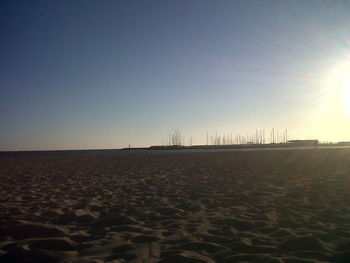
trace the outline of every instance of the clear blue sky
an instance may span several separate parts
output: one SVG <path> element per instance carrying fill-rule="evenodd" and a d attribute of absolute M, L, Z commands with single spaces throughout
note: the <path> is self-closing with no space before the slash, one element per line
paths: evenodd
<path fill-rule="evenodd" d="M 112 148 L 160 144 L 166 139 L 170 131 L 179 128 L 186 137 L 192 136 L 195 143 L 204 142 L 206 133 L 253 132 L 257 129 L 288 129 L 295 138 L 313 137 L 322 140 L 350 140 L 350 106 L 350 96 L 342 85 L 350 72 L 350 1 L 342 1 L 179 1 L 5 1 L 0 2 L 0 150 Z"/>

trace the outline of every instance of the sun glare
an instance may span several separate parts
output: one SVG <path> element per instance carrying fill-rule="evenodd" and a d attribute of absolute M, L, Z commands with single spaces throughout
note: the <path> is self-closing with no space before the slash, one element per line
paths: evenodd
<path fill-rule="evenodd" d="M 347 115 L 350 115 L 350 72 L 347 72 L 349 73 L 345 76 L 344 77 L 342 85 L 343 95 L 343 104 L 344 110 Z"/>
<path fill-rule="evenodd" d="M 332 100 L 331 104 L 332 104 L 334 109 L 338 108 L 345 115 L 350 116 L 350 60 L 339 64 L 332 70 L 327 82 L 328 83 L 328 87 L 333 95 L 331 100 Z"/>

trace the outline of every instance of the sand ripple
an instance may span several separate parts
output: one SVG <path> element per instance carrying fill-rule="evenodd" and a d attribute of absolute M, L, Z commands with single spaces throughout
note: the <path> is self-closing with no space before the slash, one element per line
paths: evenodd
<path fill-rule="evenodd" d="M 350 262 L 350 151 L 346 149 L 330 150 L 211 153 L 167 154 L 151 155 L 70 157 L 6 158 L 0 159 L 0 262 L 75 262 L 79 263 L 104 262 L 138 262 L 142 263 L 165 262 L 209 263 L 216 262 L 258 262 L 295 263 Z"/>

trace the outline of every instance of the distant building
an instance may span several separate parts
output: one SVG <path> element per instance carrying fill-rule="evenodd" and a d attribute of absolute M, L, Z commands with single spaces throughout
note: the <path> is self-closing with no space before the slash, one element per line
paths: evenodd
<path fill-rule="evenodd" d="M 296 146 L 317 146 L 319 143 L 319 141 L 317 140 L 289 140 L 288 143 Z"/>
<path fill-rule="evenodd" d="M 350 146 L 350 141 L 346 141 L 342 142 L 338 142 L 337 145 L 342 146 Z"/>

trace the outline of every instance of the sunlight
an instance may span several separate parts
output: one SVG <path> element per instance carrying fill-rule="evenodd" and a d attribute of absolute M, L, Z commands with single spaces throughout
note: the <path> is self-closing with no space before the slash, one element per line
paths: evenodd
<path fill-rule="evenodd" d="M 345 76 L 344 76 L 342 85 L 343 93 L 343 104 L 344 110 L 347 115 L 350 115 L 350 72 L 347 72 L 349 73 Z"/>
<path fill-rule="evenodd" d="M 328 79 L 328 86 L 331 90 L 331 94 L 332 94 L 330 103 L 331 103 L 333 109 L 339 109 L 341 114 L 349 116 L 350 114 L 350 61 L 346 61 L 337 65 L 332 71 Z"/>
<path fill-rule="evenodd" d="M 337 141 L 349 140 L 350 122 L 350 57 L 344 57 L 335 61 L 333 65 L 329 65 L 327 70 L 320 74 L 324 78 L 321 78 L 319 88 L 314 96 L 318 95 L 319 97 L 313 105 L 313 109 L 309 117 L 310 123 L 310 127 L 314 127 L 316 133 L 320 134 L 320 138 L 324 138 L 324 140 Z"/>

